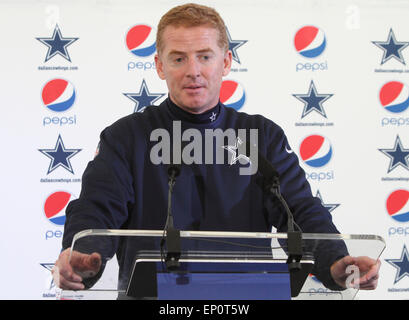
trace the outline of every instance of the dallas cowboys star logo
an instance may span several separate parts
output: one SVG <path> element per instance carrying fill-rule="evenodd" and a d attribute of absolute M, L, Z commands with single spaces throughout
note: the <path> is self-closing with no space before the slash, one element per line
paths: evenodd
<path fill-rule="evenodd" d="M 74 172 L 70 160 L 74 155 L 81 151 L 81 149 L 66 149 L 62 140 L 61 135 L 59 135 L 54 149 L 37 149 L 46 156 L 51 159 L 51 161 L 48 170 L 47 175 L 58 168 L 58 167 L 62 167 L 67 170 L 73 174 Z"/>
<path fill-rule="evenodd" d="M 55 264 L 53 263 L 41 263 L 39 264 L 51 273 L 52 270 Z M 55 287 L 55 284 L 53 279 L 51 279 L 49 287 L 46 289 L 50 290 Z"/>
<path fill-rule="evenodd" d="M 401 255 L 402 256 L 398 259 L 385 259 L 386 263 L 387 262 L 397 269 L 396 275 L 394 280 L 394 284 L 395 284 L 399 281 L 406 276 L 409 276 L 409 254 L 405 244 L 404 246 Z"/>
<path fill-rule="evenodd" d="M 140 93 L 124 93 L 124 95 L 136 103 L 135 105 L 134 112 L 143 112 L 145 108 L 145 107 L 153 105 L 156 101 L 166 95 L 164 94 L 154 93 L 150 93 L 145 80 L 143 79 L 139 92 Z"/>
<path fill-rule="evenodd" d="M 216 120 L 217 116 L 218 115 L 214 112 L 212 112 L 211 116 L 209 118 L 211 121 L 212 122 Z"/>
<path fill-rule="evenodd" d="M 73 38 L 63 37 L 59 28 L 57 24 L 51 38 L 35 38 L 48 47 L 49 48 L 44 62 L 46 62 L 58 54 L 70 62 L 71 60 L 67 50 L 67 47 L 80 38 Z"/>
<path fill-rule="evenodd" d="M 393 58 L 405 65 L 405 62 L 402 56 L 402 50 L 408 46 L 409 42 L 405 42 L 401 41 L 401 42 L 396 41 L 396 39 L 393 31 L 391 27 L 389 32 L 387 41 L 383 42 L 384 41 L 372 41 L 372 43 L 376 45 L 379 48 L 383 50 L 383 55 L 382 59 L 381 64 L 382 65 L 389 60 Z"/>
<path fill-rule="evenodd" d="M 308 94 L 292 94 L 295 98 L 304 103 L 304 108 L 301 119 L 303 118 L 311 112 L 315 111 L 322 115 L 323 117 L 327 118 L 326 114 L 323 107 L 323 103 L 334 95 L 332 94 L 318 94 L 317 90 L 313 81 L 311 81 L 309 88 Z"/>
<path fill-rule="evenodd" d="M 240 146 L 243 142 L 238 136 L 234 146 L 229 145 L 225 146 L 222 146 L 222 148 L 226 149 L 228 152 L 232 154 L 231 160 L 230 161 L 230 165 L 232 165 L 234 164 L 241 159 L 245 161 L 251 165 L 251 161 L 250 158 L 243 154 L 240 154 L 239 151 L 239 144 Z"/>
<path fill-rule="evenodd" d="M 388 173 L 390 172 L 394 169 L 399 166 L 401 166 L 407 170 L 409 170 L 409 149 L 405 149 L 402 144 L 400 137 L 397 134 L 394 147 L 391 149 L 377 149 L 380 151 L 384 154 L 390 158 L 390 161 L 387 174 Z"/>
<path fill-rule="evenodd" d="M 228 36 L 229 49 L 232 53 L 232 56 L 233 60 L 240 64 L 241 64 L 239 57 L 237 53 L 237 49 L 239 48 L 247 42 L 249 40 L 232 40 L 232 39 L 228 30 L 226 26 L 227 38 Z"/>
<path fill-rule="evenodd" d="M 316 197 L 320 199 L 323 206 L 330 212 L 331 212 L 339 206 L 341 205 L 339 204 L 330 204 L 324 203 L 323 199 L 322 198 L 321 194 L 319 190 L 317 190 Z"/>

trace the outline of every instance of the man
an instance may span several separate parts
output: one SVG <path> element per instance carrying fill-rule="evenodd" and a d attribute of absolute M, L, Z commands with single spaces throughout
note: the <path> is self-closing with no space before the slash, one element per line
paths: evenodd
<path fill-rule="evenodd" d="M 147 107 L 143 113 L 133 114 L 119 120 L 102 132 L 98 155 L 89 164 L 84 173 L 81 195 L 67 207 L 63 249 L 55 265 L 53 272 L 57 285 L 64 289 L 85 289 L 86 278 L 93 277 L 102 270 L 100 253 L 84 254 L 73 252 L 70 263 L 70 247 L 74 234 L 85 229 L 143 229 L 160 230 L 164 228 L 166 219 L 168 180 L 166 167 L 152 163 L 152 150 L 156 147 L 152 135 L 158 128 L 172 132 L 175 122 L 180 124 L 182 130 L 194 129 L 204 135 L 206 130 L 243 130 L 247 131 L 258 129 L 258 149 L 273 165 L 280 175 L 281 191 L 303 232 L 326 233 L 338 233 L 329 213 L 313 195 L 295 154 L 290 152 L 287 140 L 281 128 L 271 121 L 259 115 L 251 116 L 226 107 L 219 102 L 219 95 L 223 76 L 229 74 L 233 54 L 229 51 L 225 25 L 216 11 L 202 5 L 189 4 L 176 7 L 163 16 L 158 26 L 156 64 L 158 76 L 166 81 L 169 91 L 169 98 L 158 107 Z M 239 175 L 239 168 L 247 161 L 235 161 L 238 156 L 231 151 L 243 142 L 237 139 L 234 146 L 222 146 L 226 156 L 230 160 L 223 164 L 208 164 L 204 161 L 183 166 L 174 191 L 174 215 L 175 227 L 182 230 L 209 230 L 269 232 L 273 225 L 280 231 L 286 232 L 286 217 L 279 206 L 260 188 L 254 175 Z M 346 288 L 347 266 L 355 264 L 363 275 L 355 285 L 363 289 L 374 289 L 377 285 L 379 262 L 366 257 L 351 257 L 342 249 L 317 253 L 314 272 L 327 287 L 335 289 Z M 120 268 L 119 286 L 124 287 L 129 276 L 137 243 L 130 244 L 126 239 L 110 243 L 110 255 L 117 254 Z M 220 145 L 211 150 L 221 150 Z"/>

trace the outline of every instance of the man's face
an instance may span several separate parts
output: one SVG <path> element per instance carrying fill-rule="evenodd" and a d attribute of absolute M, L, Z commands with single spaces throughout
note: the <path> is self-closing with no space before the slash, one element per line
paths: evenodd
<path fill-rule="evenodd" d="M 232 59 L 232 55 L 230 51 L 225 52 L 218 44 L 219 35 L 217 30 L 208 26 L 188 27 L 181 27 L 167 26 L 164 31 L 163 36 L 164 41 L 162 50 L 160 54 L 155 56 L 156 68 L 159 76 L 162 80 L 166 80 L 171 100 L 184 110 L 193 113 L 202 113 L 218 104 L 221 85 L 222 81 L 222 77 L 227 75 L 230 70 Z"/>

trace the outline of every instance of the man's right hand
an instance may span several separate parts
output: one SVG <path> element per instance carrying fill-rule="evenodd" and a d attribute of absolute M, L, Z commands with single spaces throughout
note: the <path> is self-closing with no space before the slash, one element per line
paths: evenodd
<path fill-rule="evenodd" d="M 82 284 L 83 279 L 95 276 L 99 271 L 101 267 L 102 261 L 100 254 L 96 253 L 88 254 L 84 254 L 77 251 L 73 251 L 70 259 L 71 249 L 67 249 L 62 251 L 52 270 L 53 278 L 56 285 L 60 288 L 66 290 L 82 290 L 86 287 Z"/>

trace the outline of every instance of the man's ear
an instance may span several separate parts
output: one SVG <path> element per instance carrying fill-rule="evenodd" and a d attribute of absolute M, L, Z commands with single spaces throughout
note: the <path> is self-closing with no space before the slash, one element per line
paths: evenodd
<path fill-rule="evenodd" d="M 224 58 L 224 63 L 223 76 L 227 76 L 230 72 L 232 63 L 232 52 L 229 50 L 225 53 Z"/>
<path fill-rule="evenodd" d="M 158 54 L 155 54 L 154 61 L 155 59 L 155 65 L 157 73 L 160 79 L 165 80 L 165 76 L 163 70 L 163 65 L 160 58 Z"/>

